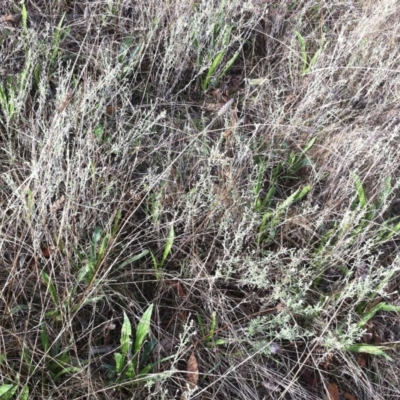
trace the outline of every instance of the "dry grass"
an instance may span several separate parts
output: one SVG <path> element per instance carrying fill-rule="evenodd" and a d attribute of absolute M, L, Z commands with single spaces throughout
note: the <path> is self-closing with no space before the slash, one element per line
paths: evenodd
<path fill-rule="evenodd" d="M 390 399 L 400 398 L 398 351 L 400 340 L 398 309 L 400 208 L 398 203 L 399 183 L 400 8 L 397 1 L 292 1 L 266 2 L 257 0 L 191 1 L 27 1 L 25 11 L 17 1 L 7 0 L 0 5 L 0 191 L 1 210 L 0 264 L 0 398 L 50 399 L 318 399 L 327 398 Z M 145 316 L 152 312 L 148 330 Z"/>

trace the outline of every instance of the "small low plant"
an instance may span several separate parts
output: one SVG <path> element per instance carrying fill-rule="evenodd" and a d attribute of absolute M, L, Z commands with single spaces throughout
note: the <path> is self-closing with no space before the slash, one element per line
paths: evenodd
<path fill-rule="evenodd" d="M 115 364 L 111 366 L 107 366 L 109 371 L 108 376 L 110 381 L 122 384 L 132 382 L 137 378 L 141 378 L 150 372 L 152 368 L 152 364 L 147 362 L 157 342 L 151 339 L 145 346 L 145 340 L 150 332 L 150 326 L 153 309 L 153 304 L 151 304 L 143 315 L 136 329 L 135 342 L 132 341 L 132 336 L 133 330 L 129 319 L 125 312 L 121 331 L 120 344 L 120 352 L 114 353 L 114 358 Z"/>
<path fill-rule="evenodd" d="M 311 58 L 311 55 L 310 57 L 306 48 L 306 42 L 304 38 L 301 34 L 300 32 L 296 31 L 296 36 L 298 40 L 300 47 L 301 51 L 302 67 L 302 76 L 306 75 L 310 72 L 317 61 L 323 47 L 319 48 Z"/>

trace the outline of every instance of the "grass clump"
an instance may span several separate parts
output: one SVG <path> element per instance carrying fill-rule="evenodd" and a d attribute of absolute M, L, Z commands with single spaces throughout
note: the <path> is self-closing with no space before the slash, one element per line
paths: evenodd
<path fill-rule="evenodd" d="M 399 5 L 388 0 L 373 5 L 367 2 L 229 1 L 146 2 L 8 1 L 0 4 L 0 263 L 0 399 L 174 399 L 242 399 L 397 398 L 398 392 L 399 295 L 399 154 Z"/>

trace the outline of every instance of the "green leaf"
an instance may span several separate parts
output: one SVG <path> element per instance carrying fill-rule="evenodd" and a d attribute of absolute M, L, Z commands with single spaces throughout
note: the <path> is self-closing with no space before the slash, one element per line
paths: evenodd
<path fill-rule="evenodd" d="M 293 194 L 288 197 L 285 201 L 278 206 L 278 210 L 281 211 L 286 209 L 293 203 L 300 200 L 311 190 L 311 186 L 309 185 L 308 185 L 304 187 L 304 188 L 296 190 Z"/>
<path fill-rule="evenodd" d="M 29 398 L 29 387 L 26 385 L 25 385 L 22 390 L 20 395 L 20 399 L 23 400 L 28 400 Z"/>
<path fill-rule="evenodd" d="M 43 280 L 47 286 L 51 296 L 55 305 L 57 305 L 59 304 L 58 295 L 55 287 L 51 280 L 50 276 L 44 271 L 43 270 L 41 275 Z"/>
<path fill-rule="evenodd" d="M 11 398 L 15 393 L 17 389 L 18 386 L 14 384 L 4 384 L 0 386 L 0 398 L 6 400 L 11 399 Z"/>
<path fill-rule="evenodd" d="M 95 245 L 97 245 L 101 238 L 102 233 L 103 231 L 101 227 L 97 226 L 96 226 L 93 232 L 92 237 L 92 243 Z"/>
<path fill-rule="evenodd" d="M 40 331 L 41 341 L 45 352 L 47 352 L 49 348 L 49 341 L 46 329 L 46 326 L 44 322 L 41 327 L 41 333 Z"/>
<path fill-rule="evenodd" d="M 229 70 L 236 60 L 240 53 L 238 50 L 227 63 L 224 69 L 220 75 L 219 78 L 220 79 L 225 76 L 225 75 Z"/>
<path fill-rule="evenodd" d="M 119 225 L 121 218 L 122 213 L 121 209 L 118 209 L 115 217 L 112 229 L 112 236 L 114 236 L 117 232 L 118 231 Z"/>
<path fill-rule="evenodd" d="M 385 180 L 384 187 L 379 196 L 378 207 L 382 207 L 386 202 L 388 198 L 392 191 L 392 184 L 391 182 L 392 178 L 390 174 Z"/>
<path fill-rule="evenodd" d="M 137 327 L 136 334 L 134 350 L 134 354 L 137 354 L 140 349 L 145 338 L 148 334 L 150 330 L 150 326 L 152 313 L 153 309 L 153 304 L 151 304 L 145 312 L 142 317 Z"/>
<path fill-rule="evenodd" d="M 118 55 L 118 61 L 121 62 L 124 60 L 130 48 L 134 41 L 134 37 L 130 36 L 125 38 L 122 41 Z"/>
<path fill-rule="evenodd" d="M 104 295 L 100 295 L 100 296 L 91 297 L 87 298 L 82 302 L 73 306 L 71 309 L 71 312 L 74 313 L 80 308 L 85 305 L 89 304 L 94 303 L 103 299 Z"/>
<path fill-rule="evenodd" d="M 162 259 L 160 264 L 160 268 L 162 268 L 171 250 L 174 240 L 175 237 L 174 228 L 172 224 L 168 235 L 168 236 Z"/>
<path fill-rule="evenodd" d="M 104 138 L 104 129 L 103 125 L 97 125 L 94 130 L 94 133 L 97 138 L 98 139 L 100 143 L 102 143 Z"/>
<path fill-rule="evenodd" d="M 312 68 L 315 64 L 322 50 L 321 47 L 320 50 L 319 48 L 311 59 L 308 64 L 308 66 L 305 72 L 307 73 L 311 71 Z"/>
<path fill-rule="evenodd" d="M 210 338 L 212 338 L 214 336 L 216 325 L 216 313 L 214 310 L 212 313 L 212 320 L 210 330 L 208 336 Z"/>
<path fill-rule="evenodd" d="M 356 174 L 354 177 L 355 180 L 355 184 L 358 196 L 359 203 L 361 207 L 361 208 L 365 208 L 367 204 L 367 202 L 364 190 L 360 179 Z"/>
<path fill-rule="evenodd" d="M 369 312 L 364 315 L 357 325 L 359 327 L 363 327 L 376 313 L 380 311 L 393 312 L 400 312 L 400 306 L 389 305 L 383 302 L 377 305 L 370 310 Z"/>
<path fill-rule="evenodd" d="M 149 250 L 146 249 L 140 253 L 133 256 L 124 261 L 124 262 L 114 269 L 117 271 L 123 268 L 127 265 L 132 263 L 138 260 L 143 257 L 149 253 Z"/>
<path fill-rule="evenodd" d="M 56 380 L 62 376 L 62 375 L 69 374 L 80 373 L 82 370 L 82 368 L 70 366 L 69 367 L 63 368 L 59 373 L 55 375 L 54 379 Z"/>
<path fill-rule="evenodd" d="M 28 15 L 27 10 L 25 4 L 23 4 L 21 9 L 22 25 L 25 31 L 26 29 L 27 31 L 27 21 Z"/>
<path fill-rule="evenodd" d="M 123 358 L 123 363 L 125 359 L 130 353 L 131 351 L 131 342 L 132 330 L 129 318 L 128 317 L 124 310 L 124 320 L 121 331 L 121 336 L 120 340 L 121 346 L 121 351 Z"/>
<path fill-rule="evenodd" d="M 393 359 L 385 353 L 385 351 L 390 349 L 389 347 L 385 346 L 379 346 L 361 343 L 362 344 L 354 344 L 347 347 L 347 350 L 354 353 L 365 353 L 373 355 L 381 356 L 385 357 L 388 361 L 393 361 Z"/>
<path fill-rule="evenodd" d="M 218 66 L 221 60 L 225 53 L 225 51 L 220 51 L 217 55 L 212 64 L 207 74 L 205 79 L 202 84 L 202 90 L 207 90 L 208 87 L 210 83 L 211 78 L 215 70 Z"/>
<path fill-rule="evenodd" d="M 108 244 L 108 240 L 109 240 L 111 236 L 108 233 L 103 239 L 98 252 L 98 261 L 100 261 L 103 257 Z"/>
<path fill-rule="evenodd" d="M 115 365 L 115 369 L 117 374 L 120 374 L 123 368 L 124 360 L 124 359 L 121 353 L 114 353 Z"/>
<path fill-rule="evenodd" d="M 311 139 L 306 146 L 302 151 L 302 153 L 306 153 L 314 144 L 316 140 L 316 137 L 315 137 Z"/>
<path fill-rule="evenodd" d="M 138 375 L 144 375 L 150 372 L 153 366 L 153 364 L 150 364 L 148 365 L 141 370 L 140 370 Z"/>
<path fill-rule="evenodd" d="M 64 12 L 56 28 L 54 35 L 53 48 L 53 52 L 51 57 L 51 61 L 54 61 L 57 57 L 59 49 L 60 42 L 61 36 L 61 30 L 64 19 L 66 15 L 66 13 Z"/>
<path fill-rule="evenodd" d="M 200 331 L 202 336 L 205 336 L 205 333 L 203 320 L 200 313 L 198 311 L 196 314 L 198 323 L 199 325 Z"/>
<path fill-rule="evenodd" d="M 128 364 L 127 368 L 125 370 L 124 374 L 125 378 L 129 379 L 133 379 L 135 375 L 135 367 L 132 361 L 131 360 Z"/>
<path fill-rule="evenodd" d="M 156 339 L 151 339 L 146 345 L 144 349 L 143 353 L 141 356 L 140 365 L 140 369 L 146 363 L 151 354 L 158 342 Z"/>
<path fill-rule="evenodd" d="M 92 261 L 88 262 L 80 269 L 78 276 L 77 281 L 78 284 L 84 280 L 88 275 L 88 280 L 92 279 L 94 273 L 94 269 L 95 265 Z"/>

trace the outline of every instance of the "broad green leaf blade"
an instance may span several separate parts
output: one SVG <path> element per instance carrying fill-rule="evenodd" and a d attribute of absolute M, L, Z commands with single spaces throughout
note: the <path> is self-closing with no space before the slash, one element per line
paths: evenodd
<path fill-rule="evenodd" d="M 148 334 L 150 330 L 150 326 L 152 313 L 153 309 L 153 304 L 151 304 L 143 315 L 137 327 L 136 334 L 134 350 L 134 354 L 136 355 L 140 349 L 145 338 Z"/>
<path fill-rule="evenodd" d="M 117 374 L 120 374 L 123 368 L 124 360 L 124 359 L 121 353 L 114 353 L 115 365 L 115 369 Z"/>
<path fill-rule="evenodd" d="M 172 224 L 168 235 L 168 236 L 162 259 L 160 264 L 160 268 L 162 268 L 170 252 L 174 242 L 175 234 L 173 225 Z"/>
<path fill-rule="evenodd" d="M 0 386 L 0 396 L 3 398 L 4 395 L 10 395 L 14 388 L 16 389 L 16 385 L 12 384 L 4 384 Z M 15 389 L 14 392 L 15 394 Z"/>
<path fill-rule="evenodd" d="M 124 310 L 124 320 L 121 331 L 121 337 L 120 341 L 121 345 L 121 352 L 123 357 L 123 361 L 129 355 L 131 348 L 131 342 L 132 330 L 129 318 L 128 317 Z"/>
<path fill-rule="evenodd" d="M 143 352 L 141 356 L 140 363 L 140 367 L 138 368 L 142 368 L 144 364 L 146 364 L 148 359 L 158 342 L 156 339 L 153 339 L 149 341 L 144 348 Z"/>

